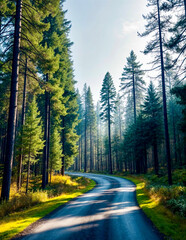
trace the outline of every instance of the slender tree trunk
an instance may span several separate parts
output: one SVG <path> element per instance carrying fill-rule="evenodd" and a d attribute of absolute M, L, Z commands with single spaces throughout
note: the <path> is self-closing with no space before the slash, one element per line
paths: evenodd
<path fill-rule="evenodd" d="M 146 175 L 147 171 L 147 148 L 145 144 L 144 149 L 144 172 Z"/>
<path fill-rule="evenodd" d="M 17 0 L 16 11 L 15 21 L 14 42 L 13 53 L 12 72 L 11 85 L 10 96 L 9 115 L 8 119 L 7 138 L 6 151 L 4 169 L 2 188 L 1 197 L 2 200 L 9 200 L 10 187 L 11 181 L 12 168 L 14 152 L 15 136 L 16 117 L 17 111 L 18 86 L 19 66 L 20 46 L 21 26 L 22 4 L 22 0 Z"/>
<path fill-rule="evenodd" d="M 133 74 L 132 78 L 133 84 L 133 97 L 134 111 L 134 122 L 136 125 L 136 98 L 135 85 L 135 80 L 134 71 Z"/>
<path fill-rule="evenodd" d="M 47 171 L 48 165 L 47 161 L 48 157 L 47 158 L 48 152 L 48 137 L 49 121 L 49 100 L 48 102 L 49 96 L 49 94 L 46 89 L 45 92 L 45 120 L 44 137 L 45 143 L 43 151 L 43 163 L 42 180 L 42 188 L 45 189 L 47 182 L 48 177 L 47 176 L 48 172 Z M 48 82 L 48 74 L 46 74 L 46 82 Z"/>
<path fill-rule="evenodd" d="M 154 139 L 153 148 L 154 162 L 154 166 L 155 174 L 158 175 L 159 173 L 159 165 L 158 156 L 157 141 L 158 140 Z"/>
<path fill-rule="evenodd" d="M 80 159 L 81 163 L 80 170 L 82 170 L 83 166 L 83 139 L 81 134 L 81 161 Z"/>
<path fill-rule="evenodd" d="M 78 164 L 78 171 L 82 170 L 81 169 L 81 136 L 79 139 L 79 156 L 78 156 L 79 158 L 78 161 L 79 159 Z"/>
<path fill-rule="evenodd" d="M 50 176 L 50 183 L 51 185 L 52 173 L 52 169 L 53 167 L 51 163 Z"/>
<path fill-rule="evenodd" d="M 62 147 L 63 153 L 62 160 L 62 164 L 61 173 L 63 177 L 65 174 L 65 145 L 64 147 L 65 143 L 65 117 L 63 117 L 62 120 Z"/>
<path fill-rule="evenodd" d="M 30 172 L 30 152 L 29 154 L 28 161 L 27 172 L 27 176 L 26 189 L 26 193 L 28 193 L 29 180 Z"/>
<path fill-rule="evenodd" d="M 164 67 L 163 50 L 162 43 L 161 26 L 160 13 L 159 4 L 159 0 L 157 0 L 158 17 L 159 35 L 160 50 L 161 66 L 162 83 L 163 97 L 163 101 L 164 119 L 165 134 L 166 150 L 167 164 L 168 174 L 168 180 L 170 186 L 172 183 L 171 163 L 170 147 L 169 132 L 168 127 L 167 110 L 166 95 L 165 82 Z"/>
<path fill-rule="evenodd" d="M 22 130 L 24 123 L 25 125 L 25 120 L 26 104 L 26 96 L 27 80 L 27 57 L 26 55 L 25 64 L 24 81 L 23 95 L 22 108 L 21 126 L 21 136 L 22 136 L 23 130 L 23 128 Z M 17 190 L 19 191 L 21 187 L 21 183 L 22 169 L 22 163 L 23 157 L 22 152 L 22 148 L 20 148 L 20 153 L 18 161 L 18 173 L 17 186 Z M 22 138 L 21 139 L 21 145 L 22 143 Z"/>
<path fill-rule="evenodd" d="M 100 148 L 99 143 L 99 125 L 98 123 L 97 130 L 97 169 L 99 173 L 100 167 L 99 169 L 100 163 L 99 164 L 100 157 L 100 150 L 99 146 Z"/>
<path fill-rule="evenodd" d="M 48 136 L 47 141 L 47 163 L 46 178 L 46 184 L 48 184 L 49 167 L 50 149 L 50 110 L 51 106 L 50 101 L 50 94 L 48 93 L 47 103 L 48 107 L 47 110 L 48 108 L 48 124 L 47 124 L 48 126 L 47 133 L 48 131 L 47 136 Z"/>
<path fill-rule="evenodd" d="M 84 172 L 88 171 L 87 170 L 87 120 L 85 115 L 85 128 L 84 132 L 85 130 L 84 143 Z"/>
<path fill-rule="evenodd" d="M 92 172 L 93 168 L 93 163 L 92 150 L 92 129 L 90 125 L 90 172 Z"/>
<path fill-rule="evenodd" d="M 113 173 L 112 166 L 112 158 L 111 143 L 111 121 L 110 117 L 111 119 L 110 112 L 110 106 L 109 97 L 108 100 L 108 130 L 109 144 L 109 171 L 111 175 Z"/>
<path fill-rule="evenodd" d="M 182 162 L 181 149 L 180 136 L 178 132 L 177 136 L 178 144 L 178 153 L 179 163 L 181 167 L 183 163 Z"/>
<path fill-rule="evenodd" d="M 1 161 L 4 165 L 5 160 L 6 146 L 6 138 L 7 140 L 6 132 L 6 128 L 4 128 L 3 131 L 2 146 L 1 151 L 2 149 L 1 156 Z"/>

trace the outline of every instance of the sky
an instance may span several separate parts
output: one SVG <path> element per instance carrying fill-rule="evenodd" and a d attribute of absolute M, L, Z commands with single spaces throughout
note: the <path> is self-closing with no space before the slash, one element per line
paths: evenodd
<path fill-rule="evenodd" d="M 146 45 L 146 39 L 138 37 L 136 31 L 143 32 L 145 22 L 143 19 L 142 14 L 146 14 L 148 10 L 146 6 L 147 0 L 65 0 L 64 9 L 67 10 L 66 19 L 71 20 L 72 26 L 71 31 L 69 36 L 72 42 L 74 42 L 72 49 L 72 57 L 74 64 L 74 69 L 75 79 L 77 82 L 76 86 L 82 94 L 84 84 L 86 83 L 91 89 L 95 103 L 100 99 L 100 92 L 105 73 L 110 72 L 114 82 L 117 91 L 119 90 L 120 80 L 124 65 L 126 64 L 126 59 L 129 55 L 131 50 L 133 50 L 137 56 L 137 60 L 144 64 L 144 68 L 147 68 L 147 62 L 149 61 L 149 57 L 141 53 Z"/>

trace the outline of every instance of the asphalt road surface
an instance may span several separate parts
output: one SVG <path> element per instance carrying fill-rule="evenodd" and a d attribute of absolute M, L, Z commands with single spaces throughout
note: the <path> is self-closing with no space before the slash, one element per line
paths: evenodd
<path fill-rule="evenodd" d="M 94 180 L 97 182 L 97 186 L 91 191 L 82 195 L 74 200 L 71 201 L 63 207 L 59 208 L 59 210 L 55 211 L 42 221 L 36 223 L 32 229 L 24 232 L 24 234 L 20 239 L 29 240 L 158 240 L 163 238 L 154 227 L 150 221 L 140 209 L 136 201 L 135 192 L 135 185 L 130 181 L 120 178 L 112 177 L 104 175 L 90 174 L 76 174 L 78 175 L 85 176 Z"/>

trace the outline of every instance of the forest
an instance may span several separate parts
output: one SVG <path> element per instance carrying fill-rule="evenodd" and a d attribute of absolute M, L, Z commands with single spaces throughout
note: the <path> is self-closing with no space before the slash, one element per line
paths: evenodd
<path fill-rule="evenodd" d="M 130 54 L 124 60 L 119 79 L 120 86 L 118 92 L 115 88 L 112 73 L 108 70 L 100 81 L 102 85 L 102 89 L 97 89 L 100 93 L 100 99 L 96 104 L 89 84 L 85 83 L 83 90 L 77 88 L 74 71 L 72 47 L 73 43 L 70 39 L 71 21 L 66 18 L 67 11 L 64 7 L 65 0 L 18 0 L 14 1 L 0 0 L 0 186 L 0 218 L 15 211 L 26 208 L 50 198 L 58 196 L 64 192 L 71 194 L 78 190 L 82 193 L 94 187 L 94 183 L 85 178 L 62 178 L 67 170 L 73 172 L 96 173 L 131 176 L 152 176 L 152 183 L 158 182 L 157 188 L 151 187 L 150 192 L 160 189 L 161 179 L 164 178 L 167 185 L 174 185 L 165 193 L 170 196 L 171 204 L 175 201 L 176 211 L 183 217 L 186 211 L 184 196 L 186 153 L 186 83 L 185 79 L 186 19 L 186 0 L 147 0 L 147 14 L 142 16 L 146 22 L 143 32 L 137 32 L 139 38 L 150 39 L 142 51 L 144 55 L 151 55 L 151 60 L 148 70 L 140 60 L 134 50 L 129 49 Z M 181 178 L 180 182 L 175 177 L 174 172 Z M 146 80 L 147 74 L 151 74 L 150 81 Z M 47 206 L 47 213 L 54 209 Z M 59 183 L 64 186 L 59 188 Z"/>
<path fill-rule="evenodd" d="M 8 201 L 10 197 L 11 185 L 16 182 L 16 192 L 22 191 L 28 193 L 33 190 L 31 182 L 39 177 L 41 181 L 41 189 L 45 189 L 51 182 L 52 176 L 58 174 L 65 175 L 65 170 L 112 174 L 116 173 L 143 174 L 151 172 L 159 177 L 167 175 L 169 186 L 173 184 L 172 173 L 176 170 L 184 170 L 186 158 L 186 85 L 185 81 L 186 15 L 186 0 L 147 0 L 148 15 L 143 16 L 146 22 L 143 32 L 138 33 L 140 38 L 151 37 L 145 48 L 140 50 L 146 55 L 151 54 L 152 60 L 150 69 L 144 69 L 143 62 L 139 62 L 136 54 L 131 48 L 130 55 L 126 58 L 121 71 L 120 88 L 117 92 L 112 78 L 112 74 L 108 71 L 102 80 L 102 88 L 100 92 L 100 101 L 94 104 L 93 95 L 90 87 L 86 83 L 82 92 L 76 88 L 71 47 L 72 43 L 69 37 L 71 22 L 65 17 L 66 11 L 63 6 L 65 0 L 39 0 L 35 1 L 27 0 L 8 1 L 0 0 L 0 19 L 0 147 L 1 201 Z M 145 77 L 146 72 L 154 73 L 147 85 Z"/>
<path fill-rule="evenodd" d="M 169 185 L 172 185 L 172 171 L 175 169 L 184 169 L 186 157 L 186 138 L 185 134 L 186 124 L 185 92 L 186 94 L 185 75 L 185 27 L 186 1 L 171 1 L 164 1 L 148 1 L 149 14 L 142 17 L 146 20 L 145 31 L 142 33 L 138 33 L 139 37 L 150 36 L 151 40 L 142 51 L 146 55 L 152 53 L 152 69 L 144 69 L 143 63 L 138 61 L 136 54 L 131 50 L 130 55 L 126 58 L 120 80 L 120 88 L 117 93 L 110 73 L 108 71 L 102 81 L 102 88 L 100 92 L 100 100 L 95 107 L 90 87 L 85 84 L 82 96 L 78 90 L 77 94 L 79 110 L 78 114 L 79 122 L 77 132 L 80 137 L 78 144 L 79 153 L 76 157 L 74 167 L 75 171 L 97 171 L 113 173 L 114 172 L 128 172 L 132 174 L 148 173 L 146 171 L 153 171 L 158 177 L 167 173 Z M 154 76 L 150 79 L 150 83 L 146 85 L 145 72 L 154 72 Z M 171 22 L 173 12 L 179 13 L 175 22 Z"/>

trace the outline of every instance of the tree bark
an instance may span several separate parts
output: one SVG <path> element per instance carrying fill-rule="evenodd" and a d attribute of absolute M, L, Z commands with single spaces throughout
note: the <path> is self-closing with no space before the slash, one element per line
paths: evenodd
<path fill-rule="evenodd" d="M 48 133 L 49 125 L 48 127 L 49 123 L 49 106 L 48 102 L 49 104 L 48 98 L 49 100 L 49 94 L 47 90 L 45 90 L 45 120 L 44 137 L 45 143 L 43 151 L 43 163 L 42 180 L 42 189 L 45 189 L 47 182 L 48 177 L 47 176 L 48 172 L 47 171 L 48 164 L 47 162 L 48 156 L 47 158 L 48 152 Z M 46 74 L 46 82 L 48 82 L 48 74 Z"/>
<path fill-rule="evenodd" d="M 26 104 L 26 96 L 27 80 L 27 56 L 25 60 L 25 65 L 24 80 L 23 97 L 22 105 L 22 109 L 21 126 L 21 130 L 23 127 L 24 123 L 25 125 L 25 120 Z M 23 157 L 22 152 L 22 148 L 20 148 L 20 153 L 18 161 L 18 173 L 17 186 L 17 190 L 19 191 L 21 187 L 21 183 L 22 167 L 22 163 Z M 21 137 L 23 132 L 23 131 L 22 129 L 21 131 Z M 21 145 L 22 143 L 22 138 L 21 140 Z"/>
<path fill-rule="evenodd" d="M 47 110 L 48 108 L 48 124 L 47 124 L 48 126 L 47 133 L 48 131 L 47 136 L 48 136 L 47 143 L 47 168 L 46 173 L 47 171 L 46 178 L 46 184 L 48 184 L 49 169 L 49 165 L 50 151 L 50 107 L 51 109 L 50 100 L 50 94 L 48 93 L 47 103 L 48 107 Z"/>
<path fill-rule="evenodd" d="M 92 129 L 90 125 L 90 171 L 91 173 L 93 169 L 93 165 L 92 152 L 92 135 L 91 137 L 92 133 Z"/>
<path fill-rule="evenodd" d="M 157 0 L 158 19 L 159 35 L 160 50 L 161 66 L 162 85 L 163 95 L 163 102 L 164 120 L 165 133 L 166 151 L 167 163 L 168 175 L 168 179 L 169 185 L 172 185 L 172 181 L 171 164 L 170 146 L 169 133 L 168 127 L 167 110 L 166 96 L 165 81 L 164 67 L 163 50 L 162 42 L 161 27 L 160 13 L 159 4 L 159 0 Z"/>
<path fill-rule="evenodd" d="M 30 152 L 29 154 L 28 162 L 27 171 L 27 176 L 26 189 L 26 193 L 28 193 L 29 180 L 30 172 Z"/>
<path fill-rule="evenodd" d="M 159 167 L 158 154 L 157 143 L 156 139 L 154 139 L 153 148 L 154 162 L 154 166 L 155 174 L 158 175 L 159 173 Z"/>
<path fill-rule="evenodd" d="M 134 71 L 133 74 L 132 78 L 133 82 L 133 97 L 134 111 L 134 122 L 136 125 L 136 99 L 135 86 L 135 80 Z"/>
<path fill-rule="evenodd" d="M 62 164 L 61 173 L 63 177 L 65 174 L 65 145 L 64 147 L 65 143 L 65 119 L 63 116 L 62 121 L 62 147 L 63 151 L 62 155 L 63 153 L 62 160 Z"/>
<path fill-rule="evenodd" d="M 108 130 L 109 144 L 109 171 L 111 175 L 113 173 L 112 168 L 112 158 L 111 143 L 111 121 L 110 110 L 110 106 L 109 95 L 108 98 Z"/>
<path fill-rule="evenodd" d="M 11 181 L 12 168 L 14 152 L 15 136 L 16 117 L 17 111 L 18 86 L 19 67 L 20 45 L 21 30 L 22 6 L 22 0 L 17 0 L 16 10 L 14 38 L 13 53 L 12 71 L 11 84 L 10 96 L 9 115 L 8 119 L 7 138 L 6 151 L 4 169 L 2 188 L 1 199 L 4 200 L 9 200 L 10 187 Z"/>
<path fill-rule="evenodd" d="M 84 132 L 85 130 L 84 141 L 84 152 L 85 150 L 84 155 L 84 172 L 88 171 L 87 170 L 87 125 L 86 112 L 85 113 L 85 122 L 84 126 L 85 124 L 84 128 L 85 126 Z M 86 110 L 86 102 L 85 104 L 85 112 Z"/>

